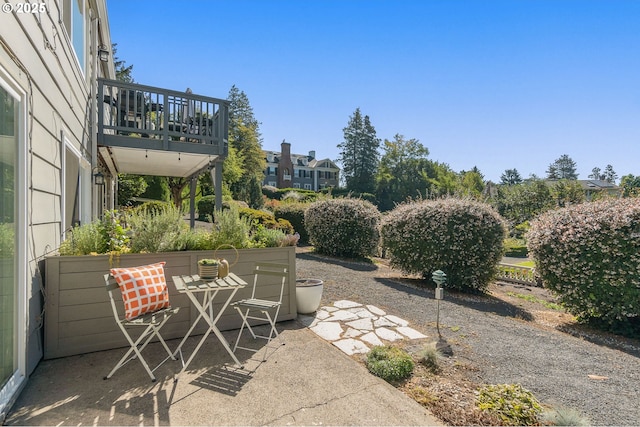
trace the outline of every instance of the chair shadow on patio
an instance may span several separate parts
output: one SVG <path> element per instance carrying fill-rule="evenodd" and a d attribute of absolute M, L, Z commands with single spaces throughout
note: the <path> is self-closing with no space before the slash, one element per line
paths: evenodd
<path fill-rule="evenodd" d="M 198 387 L 232 396 L 237 395 L 245 384 L 253 378 L 253 372 L 226 365 L 213 368 L 203 373 L 191 381 L 190 384 Z"/>

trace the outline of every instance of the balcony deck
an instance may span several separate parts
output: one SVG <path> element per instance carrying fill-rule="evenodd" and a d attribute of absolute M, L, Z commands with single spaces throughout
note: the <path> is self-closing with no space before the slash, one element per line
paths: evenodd
<path fill-rule="evenodd" d="M 102 157 L 120 173 L 182 177 L 189 177 L 226 157 L 228 146 L 228 131 L 229 101 L 192 94 L 189 90 L 181 92 L 131 83 L 102 79 L 98 79 L 98 126 L 97 142 Z"/>

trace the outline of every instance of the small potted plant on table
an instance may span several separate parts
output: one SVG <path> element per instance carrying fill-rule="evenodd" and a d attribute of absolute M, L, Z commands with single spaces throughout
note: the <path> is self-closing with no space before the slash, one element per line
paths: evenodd
<path fill-rule="evenodd" d="M 201 279 L 214 279 L 218 278 L 218 269 L 221 262 L 217 259 L 212 259 L 206 258 L 198 260 L 198 273 Z"/>

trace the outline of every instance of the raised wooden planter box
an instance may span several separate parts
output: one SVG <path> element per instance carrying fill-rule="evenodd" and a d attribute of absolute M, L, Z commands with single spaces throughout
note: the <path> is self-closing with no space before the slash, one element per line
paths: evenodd
<path fill-rule="evenodd" d="M 44 359 L 61 357 L 128 346 L 127 342 L 115 322 L 106 291 L 103 277 L 111 268 L 109 255 L 92 256 L 54 256 L 45 258 L 45 288 L 46 292 L 44 326 Z M 181 307 L 179 312 L 164 326 L 162 335 L 165 339 L 182 338 L 199 313 L 192 307 L 187 296 L 176 292 L 171 276 L 187 274 L 197 274 L 197 259 L 212 257 L 212 251 L 189 251 L 148 254 L 125 254 L 111 260 L 114 267 L 129 267 L 165 261 L 165 271 L 172 305 Z M 276 262 L 290 265 L 290 272 L 278 321 L 289 320 L 296 318 L 296 290 L 295 247 L 239 250 L 239 260 L 230 270 L 252 285 L 253 279 L 253 267 L 256 262 Z M 238 329 L 241 324 L 240 315 L 228 307 L 217 325 L 222 330 Z M 275 282 L 273 286 L 262 286 L 258 288 L 265 294 L 260 297 L 279 297 L 279 284 Z M 237 257 L 234 250 L 218 250 L 215 256 L 232 261 Z M 237 293 L 235 300 L 250 296 L 251 285 Z M 196 332 L 201 334 L 205 329 L 205 323 L 202 319 Z M 220 304 L 214 308 L 219 309 L 224 299 L 220 298 Z"/>

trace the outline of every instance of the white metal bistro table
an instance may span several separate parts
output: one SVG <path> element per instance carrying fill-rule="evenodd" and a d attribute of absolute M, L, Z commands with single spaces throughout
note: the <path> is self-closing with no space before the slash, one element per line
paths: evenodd
<path fill-rule="evenodd" d="M 182 374 L 187 368 L 202 346 L 207 337 L 213 332 L 235 362 L 238 367 L 243 367 L 237 358 L 226 340 L 216 325 L 218 321 L 233 298 L 238 290 L 244 288 L 248 283 L 231 272 L 229 275 L 223 278 L 208 280 L 201 279 L 198 275 L 193 275 L 171 276 L 178 292 L 186 294 L 200 314 L 197 317 L 175 351 L 174 356 L 181 352 L 182 347 L 197 325 L 200 319 L 205 319 L 209 326 L 208 330 L 202 337 L 178 375 Z M 229 293 L 227 298 L 223 305 L 214 317 L 213 303 L 220 291 L 224 291 Z M 201 301 L 195 296 L 200 292 L 203 296 Z"/>

